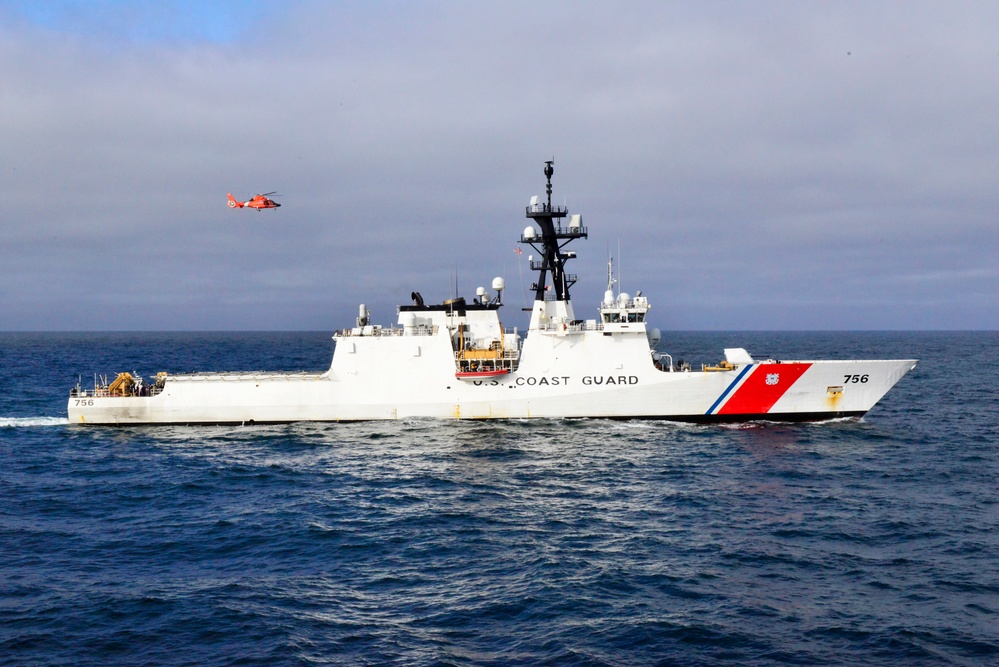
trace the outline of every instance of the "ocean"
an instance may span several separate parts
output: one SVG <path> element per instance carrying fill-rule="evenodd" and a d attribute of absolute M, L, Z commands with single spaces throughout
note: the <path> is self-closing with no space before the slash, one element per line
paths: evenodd
<path fill-rule="evenodd" d="M 303 424 L 272 426 L 85 428 L 66 423 L 67 392 L 79 381 L 90 387 L 95 373 L 219 370 L 326 370 L 332 352 L 330 333 L 0 333 L 0 665 L 968 665 L 999 664 L 999 332 L 668 332 L 660 346 L 676 358 L 714 363 L 724 347 L 744 347 L 761 358 L 918 358 L 921 362 L 863 419 L 792 425 L 763 422 L 729 426 L 597 420 Z"/>

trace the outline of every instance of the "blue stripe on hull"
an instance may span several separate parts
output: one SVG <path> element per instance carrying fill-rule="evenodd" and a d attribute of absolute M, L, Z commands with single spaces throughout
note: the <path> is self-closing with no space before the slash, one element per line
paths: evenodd
<path fill-rule="evenodd" d="M 755 365 L 751 364 L 745 367 L 719 397 L 705 414 L 710 415 L 715 411 L 732 390 L 740 381 L 743 377 Z"/>

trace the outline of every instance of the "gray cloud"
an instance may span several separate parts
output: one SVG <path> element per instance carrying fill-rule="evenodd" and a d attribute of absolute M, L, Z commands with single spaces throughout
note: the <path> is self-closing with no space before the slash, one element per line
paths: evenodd
<path fill-rule="evenodd" d="M 523 205 L 543 188 L 542 161 L 556 157 L 555 197 L 585 217 L 591 240 L 577 243 L 577 311 L 590 316 L 604 289 L 606 256 L 620 249 L 624 289 L 649 294 L 658 327 L 669 328 L 998 328 L 996 148 L 999 143 L 999 51 L 990 32 L 999 10 L 980 4 L 771 3 L 756 5 L 649 3 L 606 6 L 569 3 L 436 3 L 392 6 L 289 2 L 226 40 L 131 39 L 6 19 L 0 29 L 0 183 L 1 329 L 335 329 L 351 323 L 362 300 L 384 324 L 414 288 L 431 300 L 449 297 L 454 270 L 466 295 L 501 273 L 509 284 L 507 320 L 517 320 L 529 274 L 513 250 L 524 226 Z M 225 208 L 226 191 L 238 196 L 278 189 L 283 208 L 261 212 Z"/>

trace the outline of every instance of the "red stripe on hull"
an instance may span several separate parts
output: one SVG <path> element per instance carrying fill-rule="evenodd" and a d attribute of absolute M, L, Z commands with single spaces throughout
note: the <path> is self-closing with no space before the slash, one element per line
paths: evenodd
<path fill-rule="evenodd" d="M 715 414 L 723 415 L 728 414 L 766 414 L 774 405 L 811 365 L 810 363 L 764 363 L 757 367 L 719 410 Z"/>

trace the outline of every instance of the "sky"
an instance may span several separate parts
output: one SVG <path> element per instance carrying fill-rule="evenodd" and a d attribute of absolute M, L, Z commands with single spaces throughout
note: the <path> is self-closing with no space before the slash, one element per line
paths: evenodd
<path fill-rule="evenodd" d="M 504 324 L 526 326 L 530 294 L 529 248 L 516 255 L 531 195 L 544 195 L 544 161 L 554 159 L 553 200 L 582 215 L 590 238 L 572 243 L 576 317 L 593 319 L 607 283 L 607 258 L 613 255 L 621 290 L 649 297 L 653 325 L 667 330 L 999 330 L 999 4 L 977 2 L 549 2 L 75 1 L 0 1 L 0 331 L 333 330 L 351 326 L 363 302 L 377 324 L 391 325 L 414 289 L 434 303 L 505 278 Z M 228 209 L 227 192 L 239 198 L 277 191 L 280 210 Z"/>

